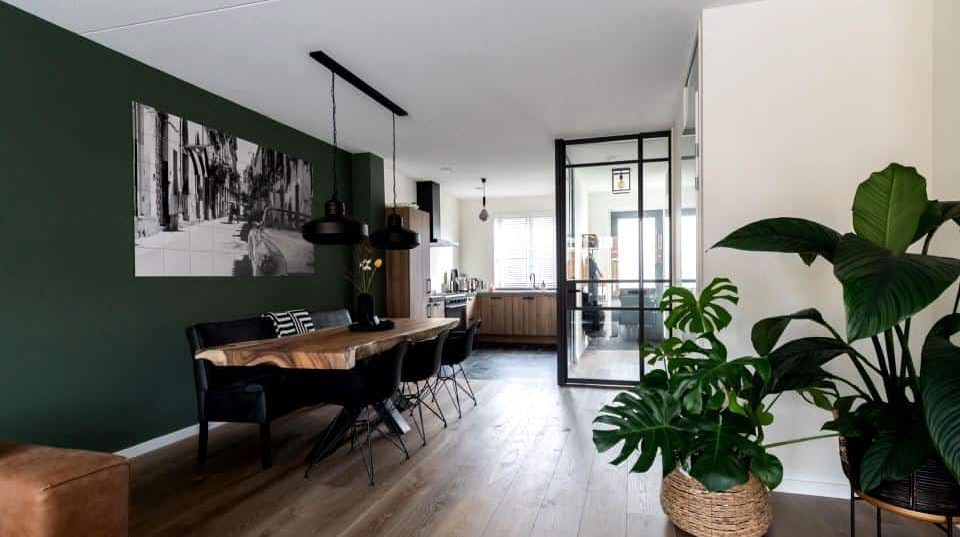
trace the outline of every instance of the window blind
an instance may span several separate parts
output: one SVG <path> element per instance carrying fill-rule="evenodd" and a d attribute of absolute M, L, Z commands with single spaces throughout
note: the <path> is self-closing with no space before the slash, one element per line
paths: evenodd
<path fill-rule="evenodd" d="M 554 220 L 553 216 L 520 216 L 518 217 L 496 217 L 494 223 L 494 243 L 495 285 L 500 288 L 525 288 L 531 286 L 530 275 L 535 274 L 537 283 L 545 282 L 548 287 L 556 287 L 555 235 Z"/>

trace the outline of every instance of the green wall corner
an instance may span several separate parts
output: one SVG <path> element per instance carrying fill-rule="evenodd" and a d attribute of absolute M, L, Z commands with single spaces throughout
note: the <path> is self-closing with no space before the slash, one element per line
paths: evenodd
<path fill-rule="evenodd" d="M 130 106 L 135 100 L 311 161 L 313 165 L 314 212 L 318 215 L 333 186 L 329 171 L 333 157 L 341 177 L 351 177 L 355 183 L 341 185 L 341 195 L 376 227 L 383 219 L 382 161 L 376 172 L 377 156 L 335 153 L 330 145 L 0 2 L 0 71 L 5 75 L 0 90 L 0 171 L 5 201 L 0 220 L 5 235 L 0 256 L 0 378 L 3 384 L 0 408 L 0 438 L 59 446 L 115 451 L 196 423 L 192 365 L 183 328 L 198 322 L 257 316 L 264 311 L 300 308 L 315 309 L 342 306 L 353 296 L 343 276 L 350 262 L 349 247 L 316 247 L 316 273 L 275 278 L 134 278 L 132 128 Z"/>

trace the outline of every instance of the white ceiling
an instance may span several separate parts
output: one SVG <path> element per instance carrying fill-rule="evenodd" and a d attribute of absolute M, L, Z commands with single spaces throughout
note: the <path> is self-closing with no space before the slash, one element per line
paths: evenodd
<path fill-rule="evenodd" d="M 408 176 L 436 180 L 454 197 L 478 197 L 478 177 L 489 177 L 489 196 L 532 195 L 553 191 L 553 139 L 668 129 L 673 123 L 701 9 L 744 0 L 416 0 L 359 0 L 335 2 L 316 0 L 4 0 L 137 59 L 324 140 L 329 140 L 329 72 L 307 56 L 311 50 L 322 49 L 412 114 L 398 120 L 399 170 Z M 352 151 L 368 151 L 390 157 L 390 114 L 342 81 L 338 85 L 338 128 L 343 147 Z"/>

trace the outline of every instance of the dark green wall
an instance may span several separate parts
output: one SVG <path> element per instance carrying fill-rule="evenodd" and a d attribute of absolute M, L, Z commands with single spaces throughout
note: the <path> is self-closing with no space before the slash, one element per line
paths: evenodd
<path fill-rule="evenodd" d="M 368 223 L 370 233 L 385 226 L 384 173 L 384 163 L 382 158 L 372 153 L 353 154 L 352 162 L 353 182 L 353 206 L 348 207 L 348 211 L 356 218 Z M 385 270 L 380 270 L 374 282 L 373 295 L 375 299 L 376 310 L 379 315 L 386 315 Z M 383 251 L 375 254 L 383 256 Z"/>
<path fill-rule="evenodd" d="M 316 215 L 331 190 L 330 166 L 331 146 L 0 2 L 0 182 L 3 201 L 0 216 L 0 439 L 114 451 L 196 422 L 191 365 L 183 329 L 195 322 L 254 316 L 266 310 L 330 307 L 350 301 L 350 290 L 343 277 L 350 251 L 343 247 L 318 247 L 317 274 L 275 278 L 133 278 L 133 181 L 131 103 L 133 99 L 313 162 Z M 341 177 L 364 181 L 363 172 L 353 173 L 352 155 L 341 152 L 336 160 Z M 342 198 L 351 200 L 351 184 L 341 186 Z M 382 214 L 382 166 L 379 200 Z"/>

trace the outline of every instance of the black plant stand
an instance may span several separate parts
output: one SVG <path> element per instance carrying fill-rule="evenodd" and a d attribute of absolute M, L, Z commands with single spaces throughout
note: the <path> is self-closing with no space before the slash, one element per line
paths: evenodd
<path fill-rule="evenodd" d="M 877 504 L 865 498 L 855 489 L 851 486 L 849 503 L 850 509 L 850 537 L 856 537 L 856 501 L 864 501 L 874 506 L 876 510 L 876 537 L 882 537 L 882 513 L 884 509 Z M 944 524 L 934 522 L 934 524 L 944 532 L 947 537 L 953 537 L 955 521 L 954 517 L 946 515 Z"/>

